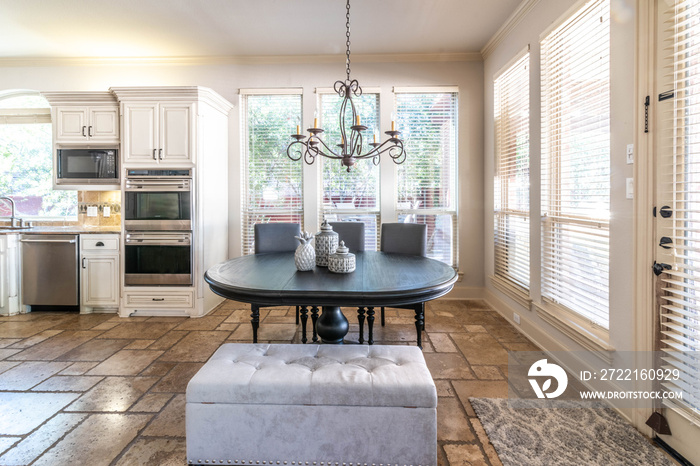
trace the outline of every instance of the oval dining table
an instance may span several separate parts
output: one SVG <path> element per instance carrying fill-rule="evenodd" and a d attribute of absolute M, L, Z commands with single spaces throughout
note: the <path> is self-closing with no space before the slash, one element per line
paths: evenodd
<path fill-rule="evenodd" d="M 436 260 L 420 256 L 370 251 L 356 253 L 356 268 L 354 272 L 342 274 L 332 273 L 325 267 L 317 266 L 310 271 L 297 271 L 293 252 L 256 254 L 234 258 L 211 267 L 205 274 L 205 279 L 213 292 L 226 298 L 251 304 L 251 320 L 253 331 L 253 343 L 257 342 L 260 307 L 295 305 L 300 306 L 303 329 L 302 342 L 306 342 L 305 328 L 307 307 L 312 309 L 312 319 L 315 331 L 324 343 L 342 343 L 350 327 L 340 308 L 346 306 L 359 307 L 358 318 L 362 318 L 366 307 L 369 333 L 368 343 L 373 344 L 372 327 L 375 307 L 400 307 L 414 310 L 418 346 L 422 348 L 421 333 L 424 327 L 424 302 L 443 296 L 452 289 L 457 279 L 457 273 L 451 266 Z M 318 317 L 319 306 L 323 310 Z M 361 333 L 360 342 L 364 339 Z"/>

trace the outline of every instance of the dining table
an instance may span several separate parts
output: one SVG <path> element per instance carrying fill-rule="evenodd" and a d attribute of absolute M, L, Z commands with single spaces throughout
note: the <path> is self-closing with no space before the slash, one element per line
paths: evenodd
<path fill-rule="evenodd" d="M 225 298 L 250 304 L 253 340 L 256 344 L 259 324 L 259 311 L 261 307 L 299 306 L 303 327 L 302 342 L 306 343 L 306 320 L 310 308 L 314 331 L 314 342 L 317 334 L 323 343 L 342 343 L 349 330 L 349 324 L 340 307 L 357 307 L 360 324 L 360 343 L 363 342 L 363 320 L 366 315 L 368 326 L 368 344 L 373 344 L 372 326 L 376 307 L 400 307 L 414 310 L 418 346 L 422 347 L 421 332 L 424 328 L 425 302 L 441 297 L 451 291 L 458 277 L 454 268 L 440 261 L 421 256 L 373 251 L 356 252 L 356 269 L 349 273 L 332 273 L 325 267 L 317 266 L 309 271 L 298 271 L 295 265 L 294 252 L 255 254 L 237 257 L 215 265 L 207 270 L 204 278 L 213 292 Z"/>

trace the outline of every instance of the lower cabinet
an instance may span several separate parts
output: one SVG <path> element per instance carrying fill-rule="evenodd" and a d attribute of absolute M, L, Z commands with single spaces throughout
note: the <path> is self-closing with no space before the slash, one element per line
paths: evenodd
<path fill-rule="evenodd" d="M 20 313 L 19 300 L 19 235 L 15 234 L 9 234 L 5 235 L 0 235 L 0 316 L 14 315 Z"/>
<path fill-rule="evenodd" d="M 119 308 L 120 299 L 119 246 L 119 235 L 100 235 L 89 234 L 80 236 L 81 252 L 81 269 L 80 273 L 81 283 L 80 293 L 81 297 L 81 313 L 88 313 L 98 311 L 113 312 Z"/>

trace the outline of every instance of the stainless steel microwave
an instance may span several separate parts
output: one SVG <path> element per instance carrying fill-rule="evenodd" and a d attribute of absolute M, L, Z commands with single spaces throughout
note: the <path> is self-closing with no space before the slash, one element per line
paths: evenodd
<path fill-rule="evenodd" d="M 113 185 L 119 185 L 119 154 L 116 148 L 79 148 L 70 149 L 63 148 L 57 149 L 56 170 L 56 185 L 88 185 L 92 184 Z"/>

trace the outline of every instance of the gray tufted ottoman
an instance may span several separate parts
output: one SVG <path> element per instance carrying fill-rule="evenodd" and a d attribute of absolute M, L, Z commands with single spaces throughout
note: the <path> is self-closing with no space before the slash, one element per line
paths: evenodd
<path fill-rule="evenodd" d="M 437 465 L 436 389 L 420 349 L 412 346 L 224 344 L 188 383 L 186 398 L 187 455 L 189 464 L 265 464 L 326 466 L 341 465 Z"/>

